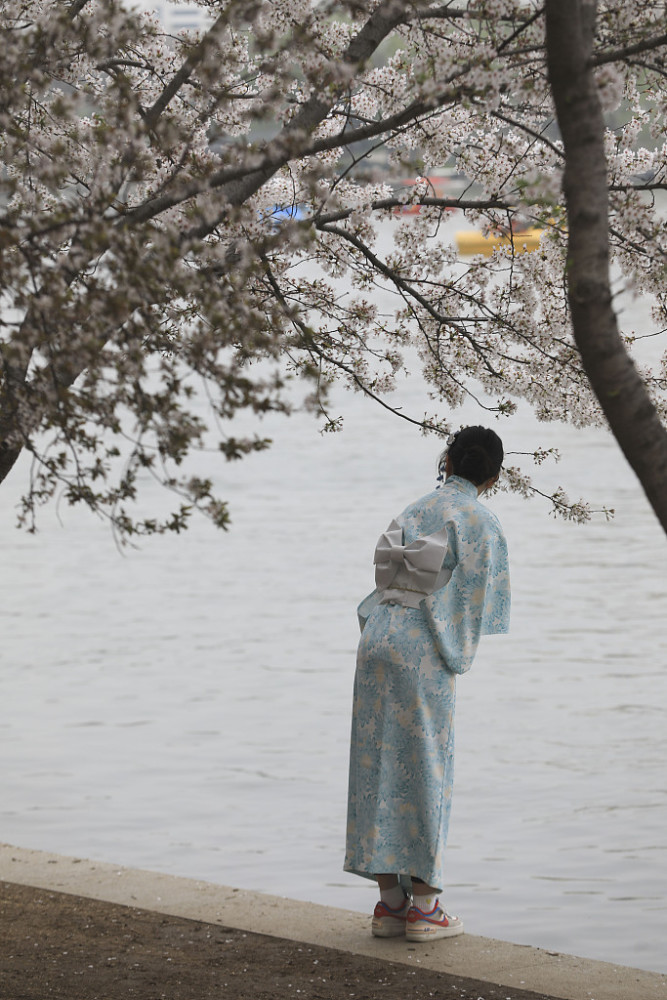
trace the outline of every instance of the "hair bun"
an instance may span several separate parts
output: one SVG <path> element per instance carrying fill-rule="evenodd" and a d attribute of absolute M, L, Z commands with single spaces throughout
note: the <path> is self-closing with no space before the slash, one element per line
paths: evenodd
<path fill-rule="evenodd" d="M 501 439 L 493 430 L 479 426 L 472 426 L 461 429 L 452 439 L 446 453 L 451 459 L 453 473 L 467 479 L 475 485 L 480 486 L 499 472 L 504 458 L 504 453 Z"/>

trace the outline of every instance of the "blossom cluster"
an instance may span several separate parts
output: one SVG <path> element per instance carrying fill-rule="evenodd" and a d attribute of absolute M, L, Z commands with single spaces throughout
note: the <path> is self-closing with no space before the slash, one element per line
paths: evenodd
<path fill-rule="evenodd" d="M 315 5 L 308 0 L 200 0 L 209 15 L 203 30 L 169 37 L 155 17 L 126 10 L 113 0 L 53 4 L 38 0 L 7 0 L 0 12 L 4 59 L 0 72 L 0 299 L 0 448 L 32 451 L 38 471 L 25 496 L 26 520 L 32 525 L 36 505 L 63 489 L 67 498 L 103 512 L 125 533 L 182 528 L 190 508 L 201 508 L 223 527 L 228 516 L 211 483 L 195 481 L 180 469 L 210 433 L 191 388 L 195 378 L 207 385 L 223 454 L 230 459 L 267 446 L 260 434 L 234 432 L 237 414 L 291 409 L 294 375 L 307 380 L 308 403 L 332 429 L 339 423 L 328 413 L 328 389 L 337 378 L 391 406 L 391 390 L 409 355 L 419 357 L 434 413 L 406 416 L 423 430 L 445 434 L 463 400 L 474 398 L 502 419 L 526 401 L 540 419 L 584 426 L 604 421 L 573 336 L 567 289 L 568 222 L 562 186 L 567 154 L 555 119 L 541 4 L 519 0 L 470 0 L 454 6 L 404 0 L 363 0 Z M 610 259 L 615 290 L 650 297 L 655 333 L 666 329 L 664 192 L 667 184 L 663 25 L 649 0 L 600 3 L 591 59 L 605 127 Z M 142 474 L 152 474 L 184 497 L 172 520 L 136 522 L 129 512 Z M 453 209 L 483 237 L 501 234 L 493 254 L 462 259 L 441 228 Z M 667 360 L 640 368 L 646 389 L 662 414 L 666 412 Z M 520 227 L 542 230 L 538 250 L 521 254 Z M 585 504 L 573 505 L 552 496 L 554 509 L 580 520 L 589 515 Z M 506 482 L 520 493 L 533 489 L 525 471 L 515 470 Z M 632 327 L 621 330 L 629 349 L 636 340 Z"/>

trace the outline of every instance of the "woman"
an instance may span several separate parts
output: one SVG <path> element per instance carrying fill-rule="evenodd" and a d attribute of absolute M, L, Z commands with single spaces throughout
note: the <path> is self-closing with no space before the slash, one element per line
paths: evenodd
<path fill-rule="evenodd" d="M 403 934 L 412 942 L 462 934 L 463 922 L 445 912 L 438 897 L 444 882 L 444 855 L 450 811 L 453 775 L 455 676 L 470 669 L 481 634 L 507 632 L 509 623 L 510 597 L 506 543 L 498 519 L 477 500 L 498 478 L 503 459 L 502 441 L 492 430 L 468 426 L 454 436 L 439 463 L 439 487 L 407 507 L 380 538 L 374 556 L 377 589 L 357 609 L 362 630 L 355 678 L 345 870 L 377 880 L 381 897 L 372 918 L 372 934 L 385 938 Z"/>

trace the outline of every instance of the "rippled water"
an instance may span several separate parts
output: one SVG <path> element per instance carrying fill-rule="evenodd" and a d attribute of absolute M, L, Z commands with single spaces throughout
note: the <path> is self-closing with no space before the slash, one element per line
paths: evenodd
<path fill-rule="evenodd" d="M 233 529 L 225 535 L 200 522 L 185 536 L 146 541 L 140 550 L 119 554 L 105 525 L 69 509 L 44 517 L 40 534 L 32 538 L 13 529 L 21 469 L 0 489 L 0 623 L 0 743 L 4 762 L 0 803 L 0 839 L 15 844 L 160 870 L 359 910 L 371 910 L 376 895 L 371 884 L 342 873 L 350 702 L 357 632 L 355 605 L 371 587 L 370 556 L 378 533 L 404 505 L 431 486 L 437 447 L 356 396 L 338 399 L 347 416 L 345 433 L 320 438 L 312 418 L 302 415 L 266 425 L 277 441 L 271 451 L 226 468 L 204 454 L 199 461 L 232 503 Z M 613 442 L 602 432 L 538 427 L 537 441 L 562 448 L 567 458 L 553 470 L 544 469 L 545 482 L 565 482 L 574 494 L 617 508 L 615 520 L 582 527 L 553 522 L 542 503 L 500 494 L 488 501 L 504 522 L 511 550 L 514 600 L 511 634 L 484 639 L 473 670 L 458 681 L 457 770 L 449 853 L 448 906 L 463 916 L 469 931 L 664 972 L 667 934 L 667 542 Z M 536 442 L 533 420 L 523 415 L 502 426 L 508 450 L 525 450 Z M 405 403 L 424 411 L 417 383 L 404 388 Z"/>

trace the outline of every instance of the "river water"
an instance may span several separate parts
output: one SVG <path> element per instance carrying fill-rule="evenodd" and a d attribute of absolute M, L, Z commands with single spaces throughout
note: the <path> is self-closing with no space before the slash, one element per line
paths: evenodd
<path fill-rule="evenodd" d="M 0 624 L 0 745 L 4 763 L 0 801 L 0 838 L 8 843 L 157 870 L 368 912 L 376 901 L 373 885 L 342 873 L 350 706 L 357 634 L 355 605 L 372 587 L 371 556 L 377 535 L 408 502 L 432 487 L 438 446 L 365 400 L 340 391 L 334 401 L 346 418 L 343 433 L 321 437 L 312 417 L 270 418 L 261 429 L 276 440 L 272 450 L 227 467 L 213 454 L 200 454 L 195 469 L 213 476 L 232 506 L 233 528 L 225 534 L 200 521 L 184 536 L 148 540 L 120 555 L 105 524 L 70 508 L 44 514 L 36 537 L 15 531 L 15 507 L 27 466 L 19 466 L 0 490 Z M 551 520 L 545 503 L 500 493 L 488 500 L 506 528 L 512 561 L 513 613 L 511 634 L 483 639 L 473 670 L 458 681 L 457 766 L 445 901 L 471 932 L 660 971 L 667 969 L 667 542 L 616 446 L 605 432 L 538 425 L 524 412 L 499 426 L 510 452 L 557 445 L 565 456 L 555 469 L 542 468 L 543 486 L 563 482 L 575 496 L 615 508 L 617 516 L 581 527 Z M 418 379 L 404 384 L 401 399 L 419 414 L 426 409 Z M 164 498 L 147 482 L 147 500 L 164 505 Z M 460 420 L 479 423 L 479 413 L 464 409 Z"/>

